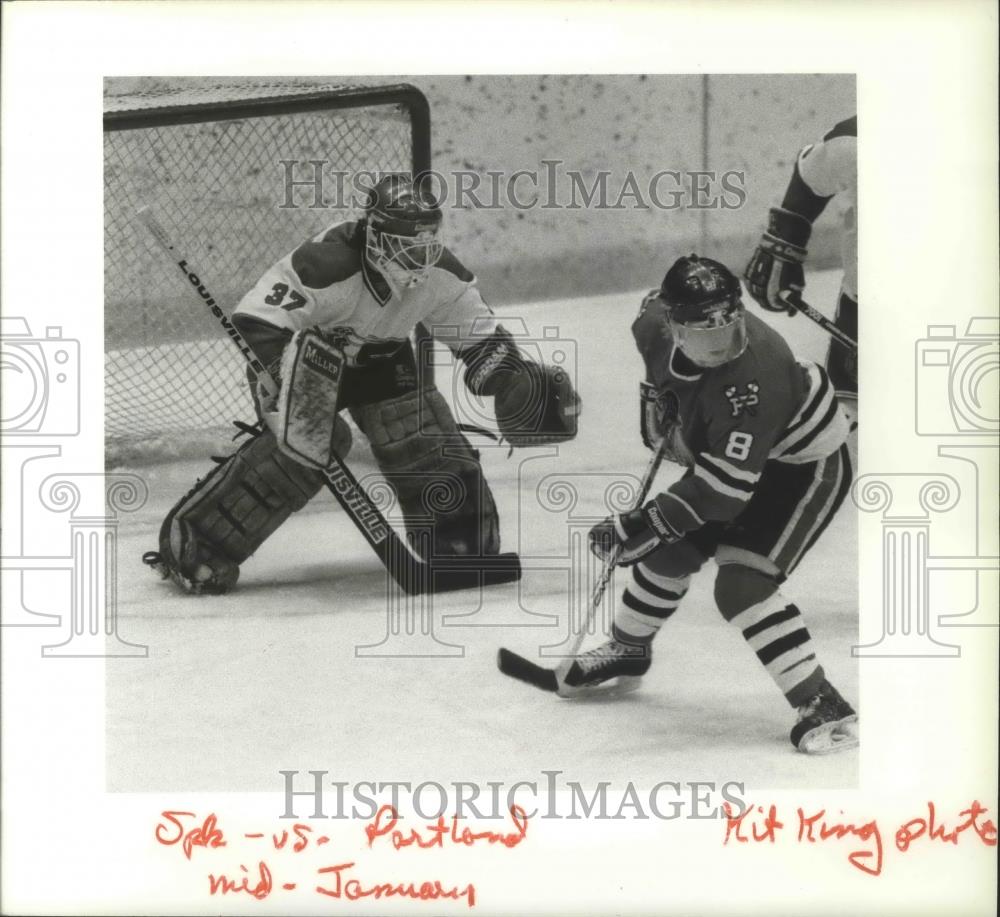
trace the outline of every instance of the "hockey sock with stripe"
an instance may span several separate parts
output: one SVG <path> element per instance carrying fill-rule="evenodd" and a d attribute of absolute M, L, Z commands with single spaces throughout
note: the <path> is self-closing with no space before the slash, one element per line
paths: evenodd
<path fill-rule="evenodd" d="M 650 644 L 662 625 L 676 610 L 688 589 L 690 576 L 674 578 L 653 572 L 644 564 L 640 562 L 633 567 L 633 581 L 626 589 L 615 615 L 613 635 L 619 642 L 635 644 Z"/>
<path fill-rule="evenodd" d="M 825 677 L 822 667 L 817 660 L 815 648 L 800 611 L 778 591 L 769 597 L 737 614 L 730 622 L 740 629 L 744 637 L 793 708 L 800 706 L 816 694 Z"/>

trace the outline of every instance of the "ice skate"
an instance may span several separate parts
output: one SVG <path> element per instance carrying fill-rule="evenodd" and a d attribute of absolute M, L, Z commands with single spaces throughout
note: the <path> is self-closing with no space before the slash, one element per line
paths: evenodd
<path fill-rule="evenodd" d="M 564 678 L 560 679 L 558 693 L 564 697 L 605 695 L 630 693 L 640 686 L 642 676 L 647 672 L 651 664 L 651 647 L 624 643 L 612 638 L 599 646 L 578 656 L 569 667 Z"/>
<path fill-rule="evenodd" d="M 798 708 L 798 719 L 790 734 L 791 742 L 801 752 L 808 754 L 826 754 L 857 747 L 859 743 L 857 725 L 858 717 L 854 710 L 828 681 L 824 680 L 815 696 Z"/>

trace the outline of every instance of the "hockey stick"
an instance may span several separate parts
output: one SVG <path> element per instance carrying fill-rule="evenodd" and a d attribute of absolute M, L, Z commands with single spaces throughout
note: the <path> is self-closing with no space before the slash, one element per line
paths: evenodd
<path fill-rule="evenodd" d="M 821 327 L 833 338 L 856 354 L 858 350 L 858 345 L 856 341 L 838 327 L 830 320 L 815 308 L 805 301 L 794 291 L 780 291 L 777 298 L 791 310 L 801 313 Z"/>
<path fill-rule="evenodd" d="M 795 291 L 783 291 L 778 294 L 779 300 L 789 308 L 804 315 L 825 330 L 837 341 L 857 355 L 858 351 L 858 343 L 812 306 L 804 301 Z M 848 412 L 851 433 L 858 428 L 857 411 L 857 392 L 838 390 L 834 393 Z"/>
<path fill-rule="evenodd" d="M 497 664 L 502 673 L 546 691 L 552 692 L 564 697 L 571 696 L 575 691 L 565 685 L 565 678 L 584 640 L 620 558 L 622 548 L 619 544 L 611 553 L 593 590 L 583 625 L 574 635 L 569 649 L 560 664 L 554 669 L 541 666 L 516 653 L 503 647 L 498 650 Z M 638 509 L 643 506 L 665 455 L 668 439 L 664 437 L 648 464 L 637 495 L 631 509 Z"/>
<path fill-rule="evenodd" d="M 458 590 L 513 581 L 521 577 L 520 559 L 513 553 L 485 556 L 442 557 L 430 564 L 413 553 L 387 521 L 343 461 L 333 454 L 331 465 L 323 471 L 326 486 L 371 546 L 394 581 L 408 594 L 418 594 Z M 265 392 L 276 395 L 277 387 L 267 368 L 261 363 L 236 327 L 217 303 L 202 279 L 175 247 L 165 229 L 147 206 L 138 211 L 137 216 L 221 325 L 263 384 Z"/>

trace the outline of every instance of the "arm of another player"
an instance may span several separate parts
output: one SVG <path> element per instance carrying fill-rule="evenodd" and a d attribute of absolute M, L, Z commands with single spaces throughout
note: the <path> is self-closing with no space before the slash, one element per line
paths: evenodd
<path fill-rule="evenodd" d="M 800 152 L 781 205 L 770 209 L 767 229 L 761 239 L 744 272 L 744 278 L 751 295 L 761 307 L 770 311 L 794 314 L 798 311 L 782 301 L 781 294 L 801 294 L 805 285 L 803 265 L 806 259 L 813 224 L 835 194 L 856 187 L 856 117 L 840 123 L 817 144 L 808 146 Z"/>

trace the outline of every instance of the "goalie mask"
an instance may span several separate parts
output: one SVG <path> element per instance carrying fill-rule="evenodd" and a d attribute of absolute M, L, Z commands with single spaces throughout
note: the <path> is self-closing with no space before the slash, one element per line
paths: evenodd
<path fill-rule="evenodd" d="M 369 193 L 366 209 L 366 251 L 368 259 L 392 285 L 398 288 L 412 287 L 421 281 L 441 257 L 443 246 L 440 240 L 441 210 L 433 200 L 418 192 L 407 177 L 400 175 L 389 175 L 378 182 Z"/>
<path fill-rule="evenodd" d="M 659 295 L 666 306 L 671 334 L 681 352 L 695 364 L 708 368 L 719 366 L 738 358 L 747 346 L 744 308 L 738 279 L 720 262 L 693 255 L 677 259 L 664 278 Z"/>

